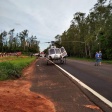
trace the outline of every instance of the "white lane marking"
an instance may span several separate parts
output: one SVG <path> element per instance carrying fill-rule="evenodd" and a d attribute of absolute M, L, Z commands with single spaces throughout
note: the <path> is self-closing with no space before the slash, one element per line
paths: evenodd
<path fill-rule="evenodd" d="M 85 88 L 97 97 L 105 103 L 110 107 L 112 108 L 112 102 L 107 99 L 98 93 L 88 86 L 75 77 L 65 70 L 61 68 L 61 67 L 54 63 L 55 67 L 56 66 L 64 72 L 70 77 L 76 81 L 83 87 Z"/>

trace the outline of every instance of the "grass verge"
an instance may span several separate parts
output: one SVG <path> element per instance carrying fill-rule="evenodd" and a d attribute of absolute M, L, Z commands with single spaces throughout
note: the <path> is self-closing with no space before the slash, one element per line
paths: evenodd
<path fill-rule="evenodd" d="M 35 57 L 30 58 L 32 57 L 24 57 L 12 58 L 12 56 L 10 61 L 10 59 L 6 61 L 0 62 L 0 80 L 15 79 L 21 77 L 22 73 L 22 70 L 27 66 L 33 61 L 35 60 Z"/>
<path fill-rule="evenodd" d="M 85 61 L 95 62 L 95 59 L 86 58 L 82 58 L 72 57 L 68 57 L 68 59 L 78 60 Z M 102 60 L 102 63 L 112 64 L 112 60 Z"/>

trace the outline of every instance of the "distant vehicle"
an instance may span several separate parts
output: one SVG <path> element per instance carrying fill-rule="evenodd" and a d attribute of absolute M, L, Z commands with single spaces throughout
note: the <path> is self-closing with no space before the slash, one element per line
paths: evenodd
<path fill-rule="evenodd" d="M 48 65 L 49 61 L 58 62 L 63 63 L 61 64 L 66 63 L 67 52 L 66 51 L 64 47 L 58 48 L 57 47 L 53 45 L 54 46 L 50 46 L 52 47 L 48 49 L 48 54 L 47 59 L 48 57 L 47 62 Z"/>
<path fill-rule="evenodd" d="M 39 53 L 35 53 L 35 54 L 32 55 L 34 56 L 39 56 Z"/>
<path fill-rule="evenodd" d="M 45 57 L 45 56 L 44 52 L 41 52 L 40 55 L 40 57 Z"/>

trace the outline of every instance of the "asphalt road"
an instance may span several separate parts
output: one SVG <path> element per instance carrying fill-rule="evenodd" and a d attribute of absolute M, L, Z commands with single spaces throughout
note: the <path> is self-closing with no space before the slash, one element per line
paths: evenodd
<path fill-rule="evenodd" d="M 45 96 L 51 100 L 52 101 L 53 101 L 56 108 L 56 112 L 110 112 L 111 110 L 107 105 L 100 103 L 99 99 L 98 99 L 88 92 L 85 93 L 86 90 L 78 85 L 77 84 L 77 83 L 73 81 L 64 73 L 51 63 L 48 66 L 46 62 L 47 62 L 45 58 L 39 58 L 37 62 L 34 69 L 32 83 L 31 91 L 39 93 Z M 112 87 L 112 77 L 111 73 L 112 73 L 110 65 L 103 65 L 98 67 L 94 66 L 94 63 L 78 61 L 69 60 L 68 59 L 66 64 L 57 64 L 60 66 L 65 69 L 76 77 L 78 78 L 85 83 L 90 86 L 90 87 L 99 91 L 103 94 L 106 94 L 107 96 L 106 97 L 110 99 L 112 99 L 111 95 L 109 95 L 107 94 L 111 94 L 112 92 L 110 87 Z M 96 100 L 97 103 L 94 102 L 96 101 L 92 101 L 91 97 Z M 99 107 L 98 103 L 99 101 L 100 105 Z M 106 86 L 110 86 L 109 87 L 106 88 Z M 110 89 L 106 89 L 108 88 L 110 88 Z M 105 67 L 105 71 L 104 69 Z"/>
<path fill-rule="evenodd" d="M 103 96 L 107 99 L 112 102 L 112 65 L 106 64 L 103 63 L 101 66 L 94 66 L 94 62 L 79 61 L 75 60 L 69 60 L 71 59 L 67 60 L 67 64 L 60 65 L 61 67 L 70 73 L 77 78 L 90 87 Z"/>

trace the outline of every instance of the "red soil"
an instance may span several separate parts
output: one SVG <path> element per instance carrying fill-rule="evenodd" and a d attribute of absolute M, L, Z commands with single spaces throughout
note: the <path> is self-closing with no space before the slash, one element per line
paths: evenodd
<path fill-rule="evenodd" d="M 48 99 L 47 99 L 43 96 L 30 91 L 31 84 L 30 80 L 32 77 L 32 73 L 34 64 L 34 62 L 31 66 L 24 70 L 23 75 L 24 73 L 23 77 L 17 80 L 0 81 L 0 112 L 55 112 L 55 109 L 53 103 Z"/>

